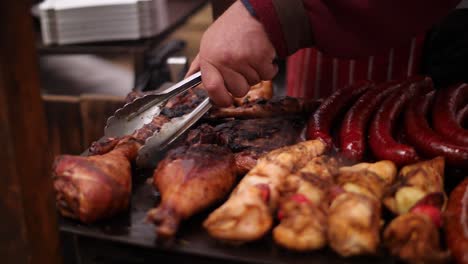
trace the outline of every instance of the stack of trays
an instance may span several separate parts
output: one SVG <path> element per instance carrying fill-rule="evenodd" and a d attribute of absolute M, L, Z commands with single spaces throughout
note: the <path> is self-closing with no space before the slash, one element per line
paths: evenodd
<path fill-rule="evenodd" d="M 46 0 L 39 5 L 42 32 L 42 36 L 44 44 L 66 44 L 92 42 L 120 40 L 133 40 L 153 36 L 168 26 L 168 21 L 167 0 Z"/>

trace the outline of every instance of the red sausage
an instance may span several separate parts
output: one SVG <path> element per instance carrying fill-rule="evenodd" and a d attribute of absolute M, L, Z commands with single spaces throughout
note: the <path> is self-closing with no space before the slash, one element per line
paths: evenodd
<path fill-rule="evenodd" d="M 468 105 L 466 105 L 466 106 L 458 111 L 457 116 L 457 120 L 458 124 L 462 127 L 466 127 L 468 124 Z"/>
<path fill-rule="evenodd" d="M 358 82 L 346 88 L 338 90 L 325 100 L 309 119 L 307 130 L 307 139 L 321 139 L 326 143 L 328 147 L 333 147 L 332 137 L 330 133 L 334 121 L 339 114 L 345 111 L 348 106 L 360 95 L 373 85 L 368 81 L 361 81 L 363 82 Z"/>
<path fill-rule="evenodd" d="M 378 159 L 385 160 L 391 160 L 400 166 L 415 162 L 420 159 L 414 148 L 404 144 L 398 143 L 393 137 L 396 122 L 409 99 L 417 94 L 426 92 L 432 89 L 432 81 L 428 78 L 422 79 L 410 80 L 405 83 L 399 91 L 391 95 L 385 99 L 374 116 L 369 129 L 369 144 L 373 153 Z"/>
<path fill-rule="evenodd" d="M 348 111 L 343 119 L 340 131 L 340 151 L 343 156 L 352 161 L 361 161 L 364 155 L 366 146 L 366 134 L 370 118 L 377 106 L 381 103 L 383 99 L 397 90 L 402 85 L 394 82 L 388 82 L 380 85 L 368 91 L 360 97 L 352 107 Z"/>
<path fill-rule="evenodd" d="M 450 250 L 452 255 L 458 264 L 468 264 L 468 178 L 467 178 L 455 188 L 450 195 L 448 205 L 445 213 L 444 226 L 446 233 L 446 241 Z"/>
<path fill-rule="evenodd" d="M 435 102 L 432 113 L 434 130 L 439 134 L 447 139 L 457 145 L 468 146 L 468 130 L 464 129 L 457 120 L 456 113 L 458 110 L 466 105 L 468 101 L 468 84 L 461 84 L 445 89 L 437 90 Z"/>
<path fill-rule="evenodd" d="M 455 145 L 451 143 L 444 137 L 439 135 L 431 129 L 426 118 L 427 113 L 432 104 L 434 97 L 434 91 L 426 95 L 420 96 L 413 99 L 405 114 L 405 129 L 408 141 L 417 149 L 417 151 L 429 158 L 439 156 L 444 156 L 448 164 L 459 167 L 468 167 L 468 147 Z"/>

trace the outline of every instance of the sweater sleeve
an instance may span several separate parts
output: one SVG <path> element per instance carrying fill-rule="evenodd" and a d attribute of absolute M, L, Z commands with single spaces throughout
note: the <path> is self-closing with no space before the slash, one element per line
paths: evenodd
<path fill-rule="evenodd" d="M 356 58 L 375 54 L 382 50 L 392 47 L 414 36 L 427 30 L 454 9 L 460 0 L 435 0 L 431 1 L 421 0 L 241 0 L 250 11 L 263 25 L 277 51 L 279 57 L 287 56 L 302 48 L 314 45 L 324 53 L 332 56 L 346 58 Z"/>

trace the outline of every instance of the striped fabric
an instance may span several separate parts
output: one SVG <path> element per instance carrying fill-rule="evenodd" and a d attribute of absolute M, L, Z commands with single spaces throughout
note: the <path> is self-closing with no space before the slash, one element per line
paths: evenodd
<path fill-rule="evenodd" d="M 313 48 L 301 49 L 287 59 L 287 94 L 291 96 L 310 99 L 316 99 L 326 97 L 336 90 L 359 80 L 368 79 L 377 82 L 404 79 L 409 76 L 417 74 L 419 63 L 421 56 L 424 36 L 414 38 L 409 42 L 399 47 L 390 49 L 390 50 L 379 55 L 357 60 L 339 59 L 327 56 Z"/>

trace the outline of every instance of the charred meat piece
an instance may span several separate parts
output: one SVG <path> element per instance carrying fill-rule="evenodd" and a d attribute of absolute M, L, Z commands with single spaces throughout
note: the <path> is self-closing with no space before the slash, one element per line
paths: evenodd
<path fill-rule="evenodd" d="M 283 116 L 302 116 L 306 117 L 321 104 L 317 101 L 306 101 L 301 99 L 289 97 L 282 97 L 278 98 L 274 98 L 270 100 L 260 99 L 252 101 L 237 107 L 219 108 L 213 108 L 208 114 L 207 118 L 211 119 L 230 118 L 243 119 L 272 117 Z"/>
<path fill-rule="evenodd" d="M 201 144 L 189 147 L 183 146 L 175 149 L 169 152 L 165 159 L 160 163 L 154 173 L 153 178 L 154 185 L 159 191 L 161 195 L 161 202 L 157 208 L 151 210 L 148 214 L 148 219 L 156 224 L 156 233 L 162 237 L 170 237 L 175 234 L 181 221 L 204 209 L 228 195 L 236 179 L 236 170 L 234 156 L 228 148 L 215 145 Z"/>
<path fill-rule="evenodd" d="M 251 149 L 256 149 L 260 150 L 264 153 L 274 149 L 293 144 L 298 142 L 300 133 L 304 123 L 301 119 L 295 118 L 268 118 L 264 119 L 235 120 L 221 124 L 215 127 L 214 130 L 217 135 L 218 144 L 227 146 L 235 153 Z"/>
<path fill-rule="evenodd" d="M 232 120 L 214 127 L 204 124 L 190 131 L 186 140 L 186 144 L 190 145 L 199 144 L 215 144 L 228 147 L 235 154 L 236 164 L 238 168 L 238 172 L 241 176 L 246 173 L 255 166 L 257 160 L 264 154 L 271 150 L 294 144 L 300 141 L 300 133 L 303 127 L 304 121 L 297 118 L 292 118 L 281 117 L 277 118 L 254 119 L 242 120 Z"/>
<path fill-rule="evenodd" d="M 83 222 L 88 223 L 101 219 L 110 217 L 127 209 L 129 202 L 131 191 L 131 168 L 130 161 L 136 157 L 139 146 L 136 142 L 128 141 L 126 142 L 121 142 L 111 151 L 103 155 L 99 155 L 86 157 L 66 155 L 58 156 L 55 160 L 53 172 L 57 208 L 63 216 L 77 219 Z"/>
<path fill-rule="evenodd" d="M 152 121 L 136 131 L 132 134 L 121 138 L 110 138 L 107 140 L 94 142 L 90 147 L 89 150 L 91 154 L 103 154 L 109 151 L 122 140 L 126 140 L 130 138 L 135 140 L 144 145 L 145 140 L 159 130 L 165 123 L 169 122 L 171 118 L 182 116 L 190 112 L 198 106 L 199 104 L 206 96 L 203 90 L 197 89 L 188 91 L 170 99 L 161 111 L 160 115 L 154 117 Z"/>
<path fill-rule="evenodd" d="M 261 157 L 254 168 L 245 176 L 232 193 L 228 201 L 209 215 L 205 221 L 204 226 L 210 235 L 217 239 L 240 243 L 255 240 L 261 238 L 271 227 L 273 223 L 273 219 L 272 215 L 278 206 L 279 198 L 279 188 L 284 182 L 286 177 L 299 168 L 304 167 L 309 160 L 324 153 L 326 149 L 324 143 L 319 140 L 312 140 L 274 150 Z"/>

